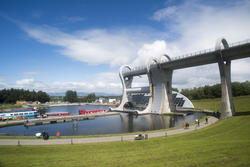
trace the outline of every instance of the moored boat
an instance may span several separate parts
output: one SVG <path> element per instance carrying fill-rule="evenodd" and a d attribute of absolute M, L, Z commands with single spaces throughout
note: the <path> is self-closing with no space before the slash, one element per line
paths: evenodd
<path fill-rule="evenodd" d="M 28 108 L 25 109 L 18 109 L 6 110 L 2 112 L 0 112 L 0 120 L 4 121 L 7 120 L 26 119 L 29 118 L 35 118 L 40 114 L 35 110 L 37 109 L 31 108 L 26 109 Z"/>
<path fill-rule="evenodd" d="M 107 111 L 103 109 L 97 110 L 88 110 L 88 111 L 84 109 L 80 109 L 79 111 L 79 115 L 91 114 L 95 114 L 103 112 L 105 112 Z"/>
<path fill-rule="evenodd" d="M 49 116 L 68 116 L 71 114 L 68 112 L 59 112 L 57 113 L 47 113 L 44 115 Z"/>

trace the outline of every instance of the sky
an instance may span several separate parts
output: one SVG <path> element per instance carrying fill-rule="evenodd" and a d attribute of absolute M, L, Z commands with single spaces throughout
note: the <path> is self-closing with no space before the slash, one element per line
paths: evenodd
<path fill-rule="evenodd" d="M 74 90 L 78 92 L 100 92 L 119 95 L 122 91 L 122 86 L 118 75 L 120 67 L 125 64 L 134 66 L 145 65 L 151 56 L 158 57 L 164 54 L 174 57 L 205 49 L 214 48 L 217 38 L 224 37 L 230 43 L 250 39 L 250 0 L 244 0 L 126 0 L 21 0 L 0 0 L 0 89 L 19 88 L 45 91 L 49 93 L 62 92 L 69 90 Z M 196 87 L 220 83 L 218 64 L 207 65 L 173 71 L 173 86 L 179 89 Z M 250 79 L 250 58 L 232 61 L 232 81 L 242 82 Z M 133 87 L 149 85 L 146 77 L 135 77 Z"/>

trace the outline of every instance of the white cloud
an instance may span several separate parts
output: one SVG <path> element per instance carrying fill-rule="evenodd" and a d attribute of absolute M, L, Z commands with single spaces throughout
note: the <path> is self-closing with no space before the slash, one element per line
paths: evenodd
<path fill-rule="evenodd" d="M 173 78 L 173 87 L 176 87 L 180 89 L 184 88 L 197 87 L 198 87 L 206 85 L 212 85 L 217 83 L 220 82 L 218 65 L 216 64 L 211 64 L 213 65 L 202 66 L 191 68 L 176 70 L 174 71 Z"/>
<path fill-rule="evenodd" d="M 138 50 L 136 59 L 131 63 L 134 65 L 143 65 L 147 64 L 150 57 L 159 58 L 163 55 L 167 54 L 170 58 L 176 57 L 176 55 L 180 52 L 178 47 L 177 46 L 167 42 L 163 40 L 157 40 L 152 43 L 147 43 L 145 44 Z"/>
<path fill-rule="evenodd" d="M 5 83 L 0 81 L 0 89 L 2 89 L 9 88 L 8 84 Z"/>
<path fill-rule="evenodd" d="M 145 65 L 151 56 L 152 57 L 159 57 L 161 55 L 165 55 L 163 54 L 167 53 L 167 49 L 166 42 L 162 40 L 161 41 L 157 40 L 150 44 L 144 44 L 142 48 L 138 51 L 138 55 L 133 64 L 138 65 Z"/>
<path fill-rule="evenodd" d="M 12 87 L 16 88 L 20 88 L 34 90 L 32 89 L 37 90 L 42 90 L 46 89 L 47 85 L 40 81 L 36 80 L 33 78 L 24 78 L 26 79 L 17 80 L 15 85 L 12 85 Z"/>
<path fill-rule="evenodd" d="M 167 17 L 169 17 L 176 12 L 176 6 L 169 6 L 171 7 L 164 8 L 157 11 L 153 14 L 152 19 L 159 21 L 163 20 Z"/>
<path fill-rule="evenodd" d="M 29 36 L 39 41 L 40 42 L 60 47 L 59 52 L 63 55 L 67 56 L 75 60 L 88 63 L 92 65 L 107 64 L 112 66 L 125 64 L 130 63 L 136 56 L 137 50 L 142 46 L 145 41 L 152 41 L 151 36 L 144 36 L 148 33 L 143 31 L 139 32 L 128 30 L 114 30 L 96 29 L 80 31 L 70 34 L 63 32 L 56 28 L 48 26 L 40 26 L 40 27 L 22 24 L 23 30 L 27 32 Z"/>
<path fill-rule="evenodd" d="M 234 81 L 238 81 L 243 82 L 241 81 L 249 80 L 250 82 L 250 58 L 245 58 L 247 59 L 243 59 L 235 61 L 232 62 L 232 67 L 231 65 L 232 71 L 232 80 Z"/>
<path fill-rule="evenodd" d="M 13 84 L 8 84 L 4 82 L 0 82 L 0 89 L 9 88 L 25 89 L 32 90 L 36 90 L 36 91 L 40 90 L 48 92 L 65 92 L 68 90 L 74 90 L 80 92 L 84 92 L 88 93 L 95 92 L 105 93 L 116 94 L 121 94 L 121 90 L 122 86 L 120 80 L 118 76 L 118 73 L 106 72 L 102 72 L 104 73 L 99 73 L 93 76 L 93 80 L 91 81 L 64 81 L 58 82 L 44 83 L 44 82 L 34 78 L 26 78 L 18 80 Z"/>
<path fill-rule="evenodd" d="M 26 79 L 18 80 L 16 82 L 16 84 L 22 86 L 29 85 L 34 83 L 34 79 L 32 78 L 28 79 Z"/>
<path fill-rule="evenodd" d="M 176 36 L 176 39 L 170 42 L 166 41 L 167 53 L 172 53 L 176 56 L 204 49 L 214 48 L 216 39 L 220 37 L 225 37 L 229 43 L 244 40 L 250 38 L 250 19 L 249 21 L 250 13 L 250 5 L 249 1 L 245 1 L 229 2 L 221 6 L 202 5 L 197 1 L 185 1 L 184 3 L 178 6 L 173 6 L 175 10 L 171 10 L 174 12 L 166 13 L 167 9 L 172 7 L 160 9 L 154 13 L 152 17 L 164 24 L 169 31 Z M 174 72 L 173 85 L 180 88 L 185 88 L 197 86 L 203 86 L 207 84 L 212 84 L 220 82 L 217 64 L 209 65 L 190 68 L 181 70 L 177 70 Z M 241 81 L 250 80 L 250 58 L 241 60 L 232 61 L 232 81 Z M 157 13 L 162 13 L 159 17 L 155 17 Z M 163 14 L 165 10 L 166 14 Z"/>
<path fill-rule="evenodd" d="M 51 84 L 47 89 L 48 92 L 54 92 L 56 90 L 58 92 L 65 92 L 67 90 L 75 90 L 80 91 L 89 92 L 93 91 L 93 89 L 95 86 L 86 82 L 80 81 L 76 82 L 55 82 L 51 83 Z"/>
<path fill-rule="evenodd" d="M 133 78 L 132 87 L 142 87 L 149 86 L 148 77 L 146 75 L 142 75 L 144 76 L 136 77 Z"/>
<path fill-rule="evenodd" d="M 171 33 L 176 34 L 177 39 L 172 42 L 167 44 L 179 46 L 181 54 L 207 48 L 214 47 L 216 39 L 223 36 L 230 42 L 234 42 L 250 38 L 250 28 L 249 30 L 250 23 L 249 19 L 250 13 L 250 3 L 246 1 L 240 1 L 243 3 L 235 2 L 230 5 L 225 4 L 222 6 L 216 6 L 202 5 L 195 1 L 185 1 L 185 3 L 178 6 L 174 6 L 175 10 L 171 16 L 165 16 L 164 19 L 162 18 L 161 22 L 167 26 Z M 161 11 L 162 9 L 158 10 Z"/>

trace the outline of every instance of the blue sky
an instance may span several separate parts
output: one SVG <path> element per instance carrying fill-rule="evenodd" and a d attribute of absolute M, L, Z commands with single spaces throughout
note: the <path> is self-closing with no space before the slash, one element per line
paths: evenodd
<path fill-rule="evenodd" d="M 0 89 L 7 88 L 19 88 L 41 90 L 48 92 L 63 92 L 69 89 L 86 92 L 121 93 L 121 85 L 118 74 L 119 68 L 122 64 L 144 65 L 151 56 L 157 57 L 165 53 L 173 57 L 200 50 L 214 47 L 216 39 L 223 36 L 231 43 L 250 38 L 250 2 L 246 0 L 232 1 L 204 1 L 192 0 L 186 1 L 164 0 L 128 0 L 124 1 L 110 0 L 103 1 L 99 0 L 66 0 L 21 0 L 0 0 L 0 81 Z M 213 65 L 174 71 L 173 86 L 179 88 L 187 88 L 209 84 L 219 83 L 218 66 Z M 238 81 L 250 80 L 250 61 L 249 58 L 232 63 L 232 81 Z M 147 85 L 146 77 L 135 79 L 134 86 Z"/>

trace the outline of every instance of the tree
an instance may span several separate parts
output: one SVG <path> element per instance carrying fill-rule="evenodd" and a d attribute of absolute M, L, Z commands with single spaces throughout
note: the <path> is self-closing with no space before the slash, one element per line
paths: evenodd
<path fill-rule="evenodd" d="M 87 98 L 86 96 L 87 102 L 89 102 L 90 103 L 96 100 L 96 96 L 95 93 L 92 93 L 88 94 Z"/>
<path fill-rule="evenodd" d="M 50 101 L 50 98 L 48 94 L 47 96 L 47 93 L 40 91 L 38 91 L 37 96 L 37 100 L 42 103 L 44 103 Z"/>
<path fill-rule="evenodd" d="M 179 92 L 178 88 L 173 88 L 172 86 L 172 91 Z"/>
<path fill-rule="evenodd" d="M 71 103 L 73 102 L 77 102 L 78 101 L 77 96 L 77 92 L 76 91 L 68 90 L 65 94 L 64 101 L 67 101 Z"/>
<path fill-rule="evenodd" d="M 46 92 L 41 92 L 43 91 L 36 92 L 33 90 L 32 92 L 28 90 L 20 89 L 15 89 L 11 88 L 13 89 L 6 89 L 0 90 L 0 103 L 17 103 L 15 102 L 19 100 L 30 101 L 38 101 L 43 103 L 46 102 L 50 101 L 50 97 L 49 96 Z"/>

